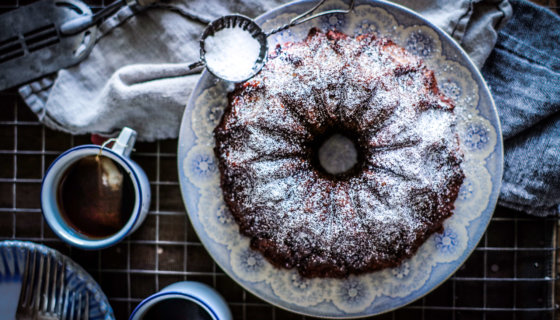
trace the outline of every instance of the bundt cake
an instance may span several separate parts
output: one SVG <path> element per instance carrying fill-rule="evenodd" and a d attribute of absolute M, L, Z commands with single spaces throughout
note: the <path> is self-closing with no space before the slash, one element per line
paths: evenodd
<path fill-rule="evenodd" d="M 259 251 L 276 267 L 296 268 L 303 277 L 343 277 L 397 266 L 405 259 L 412 256 L 431 234 L 443 230 L 442 222 L 451 215 L 464 176 L 461 166 L 463 157 L 455 129 L 454 103 L 438 90 L 434 73 L 418 58 L 390 40 L 369 34 L 352 37 L 337 31 L 322 32 L 312 28 L 306 40 L 276 46 L 262 71 L 252 79 L 237 86 L 229 97 L 229 105 L 214 132 L 224 199 L 243 235 L 250 237 L 251 247 Z M 334 134 L 342 135 L 353 142 L 357 153 L 357 162 L 347 171 L 335 174 L 325 170 L 318 159 L 318 150 L 324 141 Z"/>

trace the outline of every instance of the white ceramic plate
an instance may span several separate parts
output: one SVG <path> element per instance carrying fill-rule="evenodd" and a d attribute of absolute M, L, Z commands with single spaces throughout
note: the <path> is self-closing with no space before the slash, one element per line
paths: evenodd
<path fill-rule="evenodd" d="M 339 14 L 320 18 L 269 37 L 269 49 L 282 42 L 304 39 L 311 27 L 318 27 L 323 30 L 336 29 L 350 35 L 374 32 L 390 38 L 410 51 L 422 57 L 430 69 L 434 70 L 441 90 L 456 101 L 456 111 L 459 120 L 458 130 L 465 157 L 463 167 L 466 177 L 457 200 L 455 214 L 444 222 L 445 232 L 432 236 L 421 246 L 416 255 L 398 267 L 344 279 L 302 279 L 296 271 L 275 268 L 258 253 L 249 249 L 249 239 L 241 235 L 223 200 L 219 182 L 219 171 L 213 149 L 215 144 L 212 132 L 218 123 L 227 104 L 227 91 L 231 89 L 231 85 L 217 80 L 207 72 L 203 74 L 189 101 L 183 117 L 178 150 L 179 179 L 185 204 L 192 223 L 201 241 L 220 267 L 231 277 L 249 291 L 268 302 L 291 311 L 313 316 L 340 318 L 361 317 L 382 313 L 405 305 L 427 294 L 453 274 L 467 258 L 481 238 L 491 218 L 500 189 L 503 166 L 503 150 L 500 125 L 495 107 L 487 87 L 479 72 L 461 48 L 445 33 L 415 13 L 404 8 L 387 2 L 362 0 L 357 2 L 353 12 L 347 15 Z M 284 5 L 255 19 L 266 30 L 270 30 L 311 7 L 316 1 L 302 1 Z M 338 0 L 329 0 L 325 8 L 346 8 L 347 4 Z"/>

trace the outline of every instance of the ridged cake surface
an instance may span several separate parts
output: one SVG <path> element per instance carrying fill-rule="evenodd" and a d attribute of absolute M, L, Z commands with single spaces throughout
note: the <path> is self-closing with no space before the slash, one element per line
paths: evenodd
<path fill-rule="evenodd" d="M 252 79 L 238 86 L 229 98 L 229 105 L 214 132 L 224 198 L 242 233 L 251 239 L 251 247 L 259 251 L 276 267 L 296 268 L 303 277 L 344 277 L 396 266 L 414 254 L 418 248 L 432 233 L 441 231 L 443 221 L 451 215 L 464 175 L 461 168 L 462 156 L 455 128 L 454 103 L 439 92 L 434 74 L 420 59 L 389 40 L 369 34 L 352 37 L 336 31 L 322 32 L 313 28 L 305 40 L 278 46 L 261 72 Z M 331 134 L 341 134 L 354 141 L 358 154 L 358 163 L 348 171 L 337 175 L 330 174 L 322 168 L 317 158 L 318 146 Z"/>

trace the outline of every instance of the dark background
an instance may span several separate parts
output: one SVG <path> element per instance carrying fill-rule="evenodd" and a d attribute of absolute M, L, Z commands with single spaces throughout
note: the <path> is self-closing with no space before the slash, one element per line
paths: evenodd
<path fill-rule="evenodd" d="M 311 319 L 276 308 L 245 291 L 218 268 L 199 241 L 186 216 L 178 184 L 176 148 L 178 140 L 165 140 L 154 143 L 137 143 L 133 157 L 145 170 L 150 180 L 153 198 L 149 215 L 139 230 L 118 245 L 102 251 L 84 251 L 69 247 L 56 237 L 42 218 L 39 199 L 41 180 L 50 163 L 63 151 L 77 145 L 91 143 L 89 136 L 74 136 L 50 130 L 39 123 L 36 117 L 25 105 L 14 90 L 0 93 L 0 239 L 14 239 L 34 241 L 52 247 L 69 256 L 86 269 L 98 282 L 108 297 L 118 320 L 127 319 L 134 307 L 144 298 L 171 283 L 188 280 L 204 282 L 216 288 L 227 299 L 235 319 Z M 558 276 L 555 260 L 558 249 L 557 237 L 559 217 L 538 218 L 498 207 L 486 234 L 472 255 L 454 276 L 430 294 L 408 306 L 373 319 L 558 319 L 555 290 Z M 35 1 L 31 0 L 0 0 L 0 14 Z M 113 0 L 85 0 L 96 11 Z M 558 12 L 559 8 L 556 0 L 541 0 L 536 2 Z"/>

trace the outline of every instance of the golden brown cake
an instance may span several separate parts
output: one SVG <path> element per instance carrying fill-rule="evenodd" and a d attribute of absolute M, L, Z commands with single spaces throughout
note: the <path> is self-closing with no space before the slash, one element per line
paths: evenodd
<path fill-rule="evenodd" d="M 452 101 L 439 92 L 434 74 L 420 59 L 389 40 L 369 34 L 352 37 L 336 31 L 322 32 L 313 28 L 305 40 L 277 46 L 263 69 L 256 77 L 238 86 L 229 98 L 229 105 L 214 132 L 224 198 L 242 233 L 251 239 L 251 247 L 259 251 L 276 267 L 295 268 L 305 277 L 342 277 L 396 266 L 414 254 L 418 248 L 432 233 L 441 231 L 443 221 L 451 215 L 464 175 L 461 168 L 462 156 L 455 128 L 456 121 Z M 331 174 L 322 167 L 317 154 L 320 145 L 333 134 L 340 134 L 352 140 L 357 150 L 357 163 L 349 170 L 340 174 Z"/>

